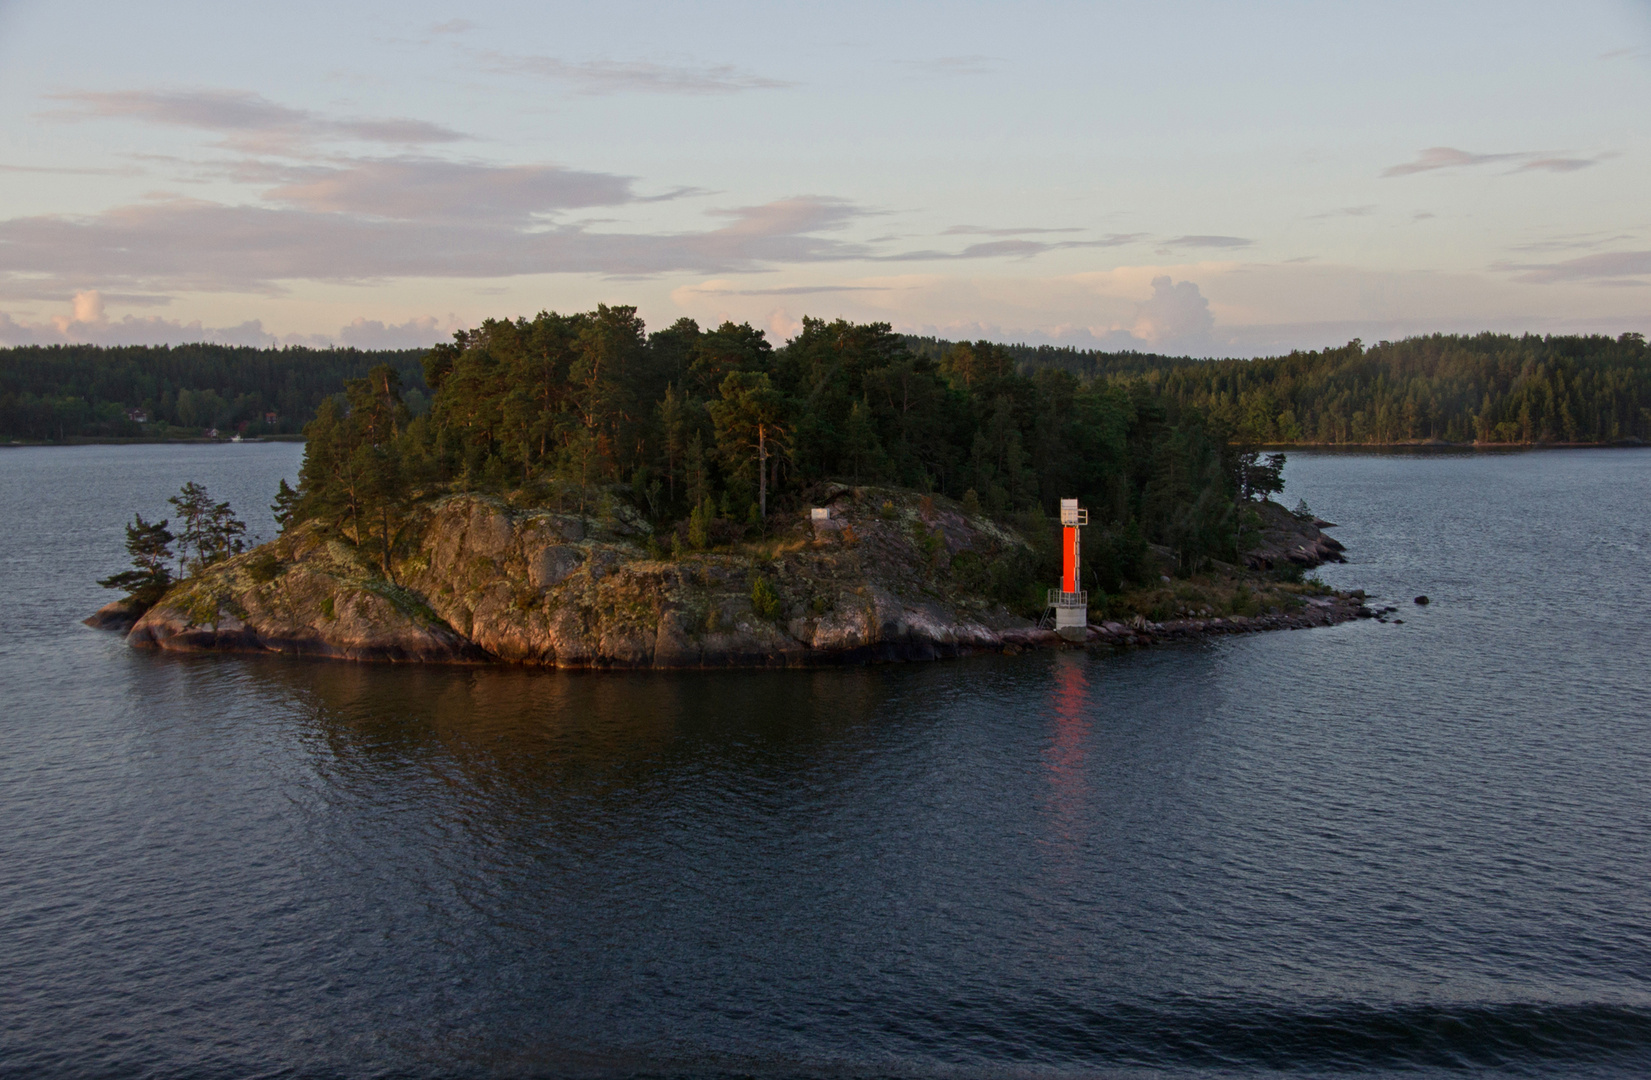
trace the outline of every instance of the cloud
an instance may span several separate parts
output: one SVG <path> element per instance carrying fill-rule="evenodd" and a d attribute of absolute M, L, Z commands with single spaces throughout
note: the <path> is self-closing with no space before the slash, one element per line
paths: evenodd
<path fill-rule="evenodd" d="M 775 345 L 793 338 L 800 334 L 803 328 L 802 322 L 792 317 L 783 307 L 770 313 L 765 333 Z"/>
<path fill-rule="evenodd" d="M 1163 242 L 1166 247 L 1226 248 L 1249 247 L 1254 241 L 1244 238 L 1219 235 L 1183 235 Z"/>
<path fill-rule="evenodd" d="M 1492 269 L 1516 273 L 1512 280 L 1530 284 L 1580 283 L 1599 285 L 1630 286 L 1644 286 L 1651 283 L 1638 278 L 1651 275 L 1651 251 L 1630 251 L 1593 254 L 1559 262 L 1544 264 L 1499 264 Z"/>
<path fill-rule="evenodd" d="M 1038 241 L 1019 239 L 1003 239 L 972 244 L 957 252 L 946 252 L 929 249 L 879 256 L 880 261 L 906 262 L 921 261 L 941 261 L 1012 257 L 1029 258 L 1049 251 L 1079 248 L 1112 248 L 1137 242 L 1143 238 L 1143 234 L 1111 234 L 1106 237 L 1092 240 Z M 981 229 L 977 231 L 993 235 L 1013 235 L 1030 231 L 1052 232 L 1065 230 L 1012 230 L 994 231 Z M 961 231 L 954 228 L 946 232 Z"/>
<path fill-rule="evenodd" d="M 846 278 L 845 283 L 873 288 L 786 302 L 790 313 L 889 322 L 900 332 L 1117 350 L 1128 349 L 1205 356 L 1252 356 L 1339 345 L 1357 336 L 1368 342 L 1417 334 L 1499 332 L 1600 333 L 1651 332 L 1651 316 L 1644 308 L 1642 291 L 1566 285 L 1542 289 L 1512 281 L 1504 274 L 1376 270 L 1321 261 L 1306 265 L 1228 261 L 1225 253 L 1209 252 L 1213 258 L 1045 276 L 953 273 L 953 269 L 981 264 L 948 264 L 922 272 Z M 704 321 L 714 314 L 763 326 L 780 299 L 737 295 L 743 283 L 733 278 L 714 283 L 716 292 L 673 291 L 653 318 L 666 321 L 684 313 Z"/>
<path fill-rule="evenodd" d="M 1559 236 L 1514 246 L 1514 250 L 1535 252 L 1546 251 L 1584 250 L 1637 239 L 1633 234 L 1625 233 L 1610 234 L 1606 233 L 1588 234 L 1588 233 Z"/>
<path fill-rule="evenodd" d="M 142 170 L 131 166 L 119 168 L 83 168 L 0 164 L 0 172 L 31 174 L 99 176 L 136 176 L 142 174 Z"/>
<path fill-rule="evenodd" d="M 1414 161 L 1389 167 L 1380 174 L 1384 179 L 1443 169 L 1474 167 L 1483 165 L 1519 162 L 1514 172 L 1538 171 L 1571 172 L 1594 165 L 1601 159 L 1560 157 L 1544 152 L 1474 153 L 1451 147 L 1433 147 L 1422 150 Z"/>
<path fill-rule="evenodd" d="M 548 56 L 522 56 L 490 52 L 479 55 L 485 67 L 497 73 L 522 74 L 568 84 L 584 95 L 639 93 L 707 95 L 792 87 L 793 82 L 746 73 L 730 65 L 681 66 L 638 61 L 592 61 L 574 62 Z"/>
<path fill-rule="evenodd" d="M 1372 204 L 1350 207 L 1344 207 L 1310 216 L 1309 220 L 1318 220 L 1339 217 L 1364 217 L 1372 215 L 1377 209 L 1377 205 Z"/>
<path fill-rule="evenodd" d="M 250 150 L 267 151 L 284 149 L 321 140 L 341 140 L 403 145 L 443 144 L 469 139 L 466 134 L 426 121 L 403 118 L 332 119 L 310 111 L 288 107 L 248 91 L 201 89 L 165 91 L 68 92 L 52 96 L 69 107 L 47 115 L 68 120 L 127 119 L 167 126 L 192 128 L 222 134 L 229 145 Z"/>
<path fill-rule="evenodd" d="M 620 205 L 638 201 L 628 177 L 549 166 L 493 166 L 417 158 L 356 160 L 342 166 L 287 171 L 285 181 L 263 193 L 269 201 L 309 211 L 347 213 L 405 220 L 521 220 L 550 211 Z"/>
<path fill-rule="evenodd" d="M 702 296 L 774 296 L 819 295 L 838 293 L 886 292 L 891 286 L 842 284 L 832 285 L 808 285 L 739 289 L 726 280 L 712 280 L 696 285 L 679 287 L 672 291 L 672 296 L 679 304 L 689 297 Z"/>
<path fill-rule="evenodd" d="M 690 232 L 598 232 L 580 224 L 538 229 L 501 221 L 397 220 L 295 207 L 235 206 L 184 198 L 159 199 L 82 217 L 51 215 L 0 220 L 0 286 L 27 281 L 35 288 L 82 288 L 89 284 L 164 291 L 281 291 L 282 283 L 295 280 L 364 282 L 404 278 L 487 278 L 550 273 L 585 273 L 635 277 L 678 271 L 698 273 L 748 272 L 778 265 L 866 258 L 873 254 L 865 245 L 814 235 L 841 227 L 866 212 L 840 199 L 805 196 L 716 212 L 729 221 L 719 228 Z"/>
<path fill-rule="evenodd" d="M 456 18 L 444 22 L 432 25 L 429 29 L 432 34 L 443 35 L 456 35 L 463 34 L 478 28 L 478 24 L 468 19 Z"/>
<path fill-rule="evenodd" d="M 1477 154 L 1449 147 L 1435 147 L 1422 150 L 1414 161 L 1389 167 L 1380 174 L 1384 178 L 1401 176 L 1440 169 L 1472 166 L 1517 160 L 1525 155 L 1514 153 L 1488 154 Z"/>
<path fill-rule="evenodd" d="M 1210 348 L 1215 321 L 1208 302 L 1195 282 L 1188 281 L 1174 282 L 1170 276 L 1164 275 L 1152 279 L 1153 296 L 1137 305 L 1134 323 L 1129 329 L 1131 334 L 1152 345 L 1160 351 L 1185 351 L 1190 353 Z"/>
<path fill-rule="evenodd" d="M 415 317 L 397 325 L 359 317 L 333 334 L 289 334 L 279 337 L 265 329 L 260 319 L 229 327 L 206 327 L 199 320 L 187 322 L 154 317 L 109 319 L 105 311 L 105 301 L 127 299 L 90 290 L 73 295 L 67 313 L 36 322 L 20 321 L 0 311 L 0 345 L 98 344 L 103 345 L 172 345 L 201 342 L 259 347 L 298 345 L 321 348 L 343 345 L 372 350 L 426 348 L 449 337 L 460 326 L 452 316 L 444 321 L 429 316 Z"/>
<path fill-rule="evenodd" d="M 340 330 L 337 339 L 340 343 L 366 350 L 426 348 L 449 338 L 456 327 L 451 319 L 444 324 L 431 316 L 412 318 L 404 323 L 388 325 L 381 321 L 358 317 Z"/>
<path fill-rule="evenodd" d="M 944 230 L 941 235 L 984 235 L 1002 237 L 1009 237 L 1025 235 L 1074 233 L 1084 231 L 1079 227 L 1049 228 L 1028 227 L 1024 228 L 992 228 L 970 225 L 954 225 Z"/>
<path fill-rule="evenodd" d="M 1522 172 L 1531 171 L 1570 172 L 1586 168 L 1597 163 L 1596 159 L 1549 157 L 1542 157 L 1525 162 L 1516 171 Z"/>
<path fill-rule="evenodd" d="M 34 323 L 17 321 L 8 313 L 0 312 L 0 345 L 41 345 L 75 343 L 110 345 L 159 345 L 202 341 L 236 345 L 269 346 L 278 344 L 278 338 L 264 330 L 261 321 L 252 320 L 233 327 L 206 328 L 198 321 L 187 323 L 155 317 L 137 318 L 129 315 L 117 320 L 108 319 L 104 310 L 104 297 L 95 290 L 76 293 L 70 300 L 70 313 Z"/>

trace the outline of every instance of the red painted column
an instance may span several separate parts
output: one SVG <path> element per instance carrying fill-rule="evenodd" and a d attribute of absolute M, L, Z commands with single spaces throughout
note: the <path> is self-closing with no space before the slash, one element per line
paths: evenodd
<path fill-rule="evenodd" d="M 1078 531 L 1076 527 L 1066 527 L 1064 531 L 1063 544 L 1063 568 L 1062 591 L 1069 593 L 1074 593 L 1078 591 L 1076 576 L 1076 548 Z"/>

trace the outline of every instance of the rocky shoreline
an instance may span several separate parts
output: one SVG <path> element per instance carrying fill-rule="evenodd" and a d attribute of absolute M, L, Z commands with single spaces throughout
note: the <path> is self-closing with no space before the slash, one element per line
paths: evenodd
<path fill-rule="evenodd" d="M 85 622 L 124 633 L 131 646 L 178 652 L 270 653 L 366 661 L 459 664 L 509 663 L 564 668 L 675 669 L 814 666 L 923 660 L 1033 648 L 1143 645 L 1238 633 L 1328 625 L 1369 614 L 1360 597 L 1264 580 L 1253 573 L 1286 562 L 1306 567 L 1340 556 L 1340 545 L 1279 507 L 1265 510 L 1261 542 L 1250 555 L 1251 570 L 1223 568 L 1252 613 L 1092 619 L 1083 642 L 1069 642 L 987 598 L 996 566 L 1031 554 L 1024 538 L 951 502 L 910 492 L 836 485 L 822 494 L 829 521 L 798 524 L 784 535 L 734 548 L 666 557 L 645 523 L 621 506 L 593 518 L 509 505 L 502 500 L 474 494 L 447 496 L 428 505 L 388 574 L 353 547 L 306 525 L 181 583 L 146 612 L 116 601 Z M 1158 607 L 1188 606 L 1189 585 L 1164 577 Z"/>

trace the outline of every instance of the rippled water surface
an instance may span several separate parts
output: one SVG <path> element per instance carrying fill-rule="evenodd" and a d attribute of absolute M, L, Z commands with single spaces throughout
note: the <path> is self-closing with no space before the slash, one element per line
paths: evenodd
<path fill-rule="evenodd" d="M 1651 451 L 1576 451 L 1495 456 L 1291 456 L 1288 496 L 1339 522 L 1353 561 L 1324 575 L 1400 604 L 1403 624 L 1360 623 L 1129 654 L 1048 653 L 843 671 L 659 675 L 449 670 L 137 653 L 75 621 L 108 598 L 91 580 L 119 567 L 122 522 L 194 477 L 246 512 L 296 471 L 296 446 L 0 450 L 0 1074 L 23 1076 L 715 1075 L 1086 1076 L 1384 1072 L 1644 1076 L 1651 1058 Z"/>

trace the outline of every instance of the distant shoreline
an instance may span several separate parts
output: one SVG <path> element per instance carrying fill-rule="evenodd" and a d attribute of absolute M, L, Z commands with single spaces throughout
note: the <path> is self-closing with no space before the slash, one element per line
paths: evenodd
<path fill-rule="evenodd" d="M 1546 449 L 1621 449 L 1642 448 L 1649 445 L 1635 437 L 1608 442 L 1562 442 L 1544 441 L 1522 442 L 1452 442 L 1441 440 L 1416 440 L 1396 442 L 1320 442 L 1266 443 L 1256 444 L 1258 449 L 1270 451 L 1369 451 L 1374 450 L 1454 452 L 1467 451 L 1501 452 Z"/>
<path fill-rule="evenodd" d="M 47 447 L 65 447 L 95 445 L 189 445 L 234 444 L 234 439 L 201 437 L 196 438 L 76 437 L 58 441 L 33 441 L 11 440 L 0 444 L 0 449 L 13 449 Z M 240 444 L 275 443 L 303 443 L 307 438 L 301 434 L 279 434 L 243 438 Z"/>
<path fill-rule="evenodd" d="M 1408 451 L 1477 451 L 1498 452 L 1547 449 L 1610 449 L 1643 448 L 1649 444 L 1635 438 L 1609 442 L 1450 442 L 1442 440 L 1418 440 L 1394 442 L 1307 442 L 1254 444 L 1259 449 L 1270 451 L 1360 451 L 1383 450 Z M 62 447 L 96 445 L 190 445 L 231 444 L 234 440 L 223 438 L 166 438 L 77 437 L 58 441 L 0 441 L 0 449 L 35 447 Z M 278 434 L 243 438 L 241 443 L 303 443 L 307 438 L 301 434 Z"/>

